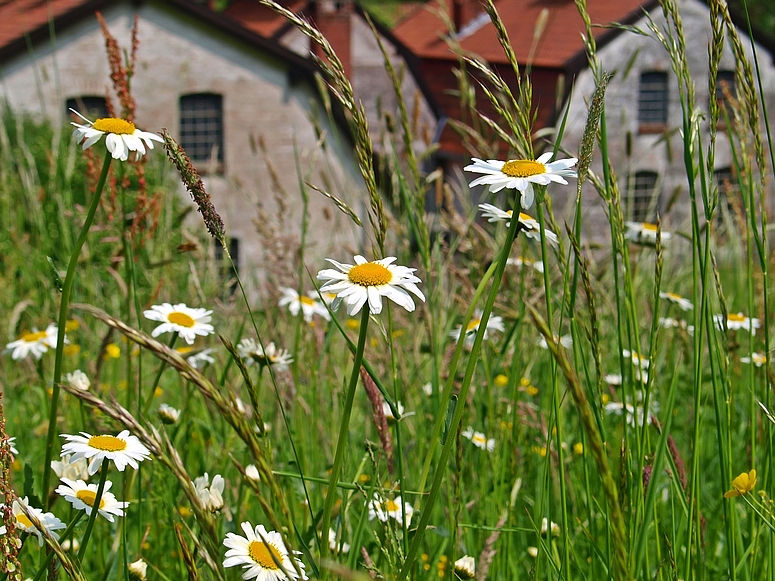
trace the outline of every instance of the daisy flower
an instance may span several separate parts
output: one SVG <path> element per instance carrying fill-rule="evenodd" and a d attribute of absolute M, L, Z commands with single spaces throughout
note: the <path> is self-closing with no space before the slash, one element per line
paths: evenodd
<path fill-rule="evenodd" d="M 336 553 L 340 552 L 344 554 L 349 553 L 350 545 L 342 541 L 337 542 L 337 534 L 333 529 L 329 529 L 328 539 L 329 543 L 329 548 L 332 552 Z"/>
<path fill-rule="evenodd" d="M 311 292 L 304 296 L 300 295 L 295 289 L 285 287 L 280 288 L 283 294 L 278 303 L 279 307 L 287 306 L 290 313 L 294 316 L 298 316 L 300 310 L 303 315 L 304 321 L 309 323 L 316 314 L 322 317 L 326 320 L 330 320 L 330 315 L 327 308 L 317 300 L 317 292 Z"/>
<path fill-rule="evenodd" d="M 241 340 L 237 348 L 239 355 L 246 360 L 246 365 L 251 365 L 255 363 L 261 366 L 272 366 L 278 371 L 284 371 L 294 360 L 288 351 L 284 349 L 278 349 L 273 342 L 269 343 L 264 349 L 257 341 L 249 338 Z"/>
<path fill-rule="evenodd" d="M 461 579 L 475 579 L 475 559 L 470 556 L 466 555 L 458 559 L 454 563 L 454 574 Z"/>
<path fill-rule="evenodd" d="M 208 511 L 213 512 L 219 511 L 224 506 L 224 501 L 222 496 L 225 485 L 225 481 L 220 475 L 216 475 L 210 484 L 209 475 L 205 471 L 204 475 L 196 478 L 193 483 L 199 499 L 203 508 Z"/>
<path fill-rule="evenodd" d="M 660 292 L 660 298 L 665 299 L 674 304 L 678 305 L 682 310 L 687 311 L 693 309 L 693 305 L 690 300 L 677 294 L 669 292 Z"/>
<path fill-rule="evenodd" d="M 66 528 L 66 524 L 60 520 L 50 512 L 44 512 L 40 509 L 29 506 L 28 497 L 14 499 L 12 506 L 12 513 L 15 520 L 15 526 L 17 530 L 21 530 L 27 533 L 37 535 L 39 546 L 43 546 L 44 542 L 43 534 L 33 523 L 31 519 L 26 515 L 22 509 L 22 504 L 39 521 L 41 528 L 45 529 L 53 538 L 58 539 L 58 534 L 54 531 Z M 4 535 L 8 531 L 4 525 L 0 527 L 0 535 Z M 1 503 L 0 507 L 5 507 Z"/>
<path fill-rule="evenodd" d="M 15 447 L 15 443 L 16 437 L 7 437 L 6 441 L 5 439 L 5 444 L 8 448 L 11 454 L 18 457 L 19 453 L 18 451 Z"/>
<path fill-rule="evenodd" d="M 180 347 L 175 350 L 185 357 L 188 364 L 195 369 L 200 369 L 206 364 L 214 364 L 215 360 L 211 355 L 215 352 L 215 348 L 207 348 L 195 351 L 192 347 Z"/>
<path fill-rule="evenodd" d="M 96 499 L 98 484 L 88 484 L 82 480 L 73 481 L 67 478 L 62 478 L 63 485 L 58 486 L 55 491 L 72 505 L 75 510 L 85 510 L 87 515 L 91 515 Z M 129 506 L 128 502 L 117 501 L 116 497 L 109 491 L 112 485 L 112 481 L 106 480 L 102 496 L 99 504 L 98 513 L 110 522 L 114 522 L 114 516 L 124 516 L 123 509 Z"/>
<path fill-rule="evenodd" d="M 510 224 L 510 220 L 513 214 L 513 210 L 504 211 L 490 204 L 479 204 L 479 207 L 482 212 L 483 217 L 487 218 L 490 223 L 507 220 L 507 228 Z M 519 213 L 519 221 L 526 236 L 540 243 L 540 224 L 530 216 L 524 213 Z M 558 244 L 558 239 L 556 234 L 547 229 L 544 229 L 547 240 L 550 244 L 556 247 Z"/>
<path fill-rule="evenodd" d="M 551 524 L 547 518 L 543 518 L 541 526 L 541 535 L 546 536 L 548 532 L 554 537 L 559 537 L 561 530 L 559 524 L 552 521 Z"/>
<path fill-rule="evenodd" d="M 573 340 L 571 335 L 565 335 L 562 336 L 556 335 L 553 336 L 554 342 L 560 344 L 563 348 L 569 349 L 573 344 Z M 545 337 L 541 336 L 537 342 L 538 345 L 543 349 L 548 349 L 549 347 Z"/>
<path fill-rule="evenodd" d="M 390 407 L 386 401 L 382 401 L 382 412 L 386 419 L 390 422 L 395 422 L 396 419 Z M 399 400 L 395 405 L 400 418 L 402 419 L 409 415 L 414 415 L 412 414 L 404 414 L 404 407 Z"/>
<path fill-rule="evenodd" d="M 181 412 L 165 403 L 162 403 L 157 410 L 157 414 L 160 419 L 162 423 L 172 425 L 178 422 Z"/>
<path fill-rule="evenodd" d="M 391 257 L 369 262 L 363 256 L 355 255 L 355 265 L 343 264 L 331 259 L 326 259 L 338 269 L 323 269 L 317 275 L 317 279 L 325 282 L 320 290 L 336 294 L 332 307 L 337 308 L 343 301 L 347 306 L 347 311 L 350 316 L 356 315 L 367 301 L 371 314 L 379 314 L 382 309 L 382 296 L 386 297 L 410 312 L 415 311 L 415 304 L 407 290 L 424 302 L 426 298 L 415 284 L 422 281 L 413 274 L 416 269 L 392 264 L 397 258 Z"/>
<path fill-rule="evenodd" d="M 563 159 L 548 163 L 552 156 L 552 152 L 543 153 L 537 160 L 511 160 L 507 161 L 472 159 L 473 164 L 466 166 L 463 170 L 484 174 L 470 182 L 469 186 L 473 187 L 482 184 L 488 185 L 491 192 L 495 193 L 505 188 L 510 189 L 518 189 L 521 193 L 521 208 L 527 210 L 532 206 L 534 198 L 533 184 L 547 185 L 553 182 L 567 185 L 566 177 L 577 177 L 576 170 L 569 169 L 578 162 L 576 158 Z"/>
<path fill-rule="evenodd" d="M 26 358 L 31 354 L 36 359 L 40 359 L 44 353 L 51 349 L 56 349 L 58 328 L 54 323 L 50 323 L 45 331 L 39 331 L 35 328 L 30 332 L 25 332 L 16 340 L 11 342 L 6 345 L 6 351 L 10 351 L 13 360 L 18 360 Z"/>
<path fill-rule="evenodd" d="M 478 309 L 474 312 L 474 316 L 468 324 L 465 330 L 465 342 L 466 346 L 472 346 L 474 342 L 476 333 L 477 333 L 481 324 L 482 311 Z M 498 316 L 490 316 L 484 332 L 483 339 L 488 339 L 488 332 L 493 331 L 504 332 L 505 328 L 503 322 L 502 317 Z M 462 331 L 462 325 L 448 333 L 450 337 L 455 340 L 459 340 Z"/>
<path fill-rule="evenodd" d="M 153 305 L 150 310 L 143 311 L 144 316 L 150 320 L 163 322 L 151 332 L 153 337 L 168 332 L 177 332 L 189 345 L 193 344 L 197 335 L 206 336 L 214 332 L 214 327 L 210 323 L 212 311 L 201 308 L 190 308 L 182 303 L 174 305 L 165 302 L 161 305 Z"/>
<path fill-rule="evenodd" d="M 141 558 L 134 562 L 128 564 L 127 566 L 129 574 L 129 578 L 138 581 L 145 581 L 147 578 L 147 563 Z"/>
<path fill-rule="evenodd" d="M 139 160 L 146 152 L 146 146 L 149 150 L 153 149 L 153 140 L 162 144 L 163 140 L 158 134 L 140 131 L 132 122 L 116 118 L 102 118 L 93 122 L 71 108 L 70 110 L 84 120 L 87 124 L 70 123 L 76 128 L 73 133 L 74 137 L 84 150 L 90 147 L 100 140 L 103 135 L 107 135 L 105 142 L 108 150 L 114 159 L 126 161 L 130 151 L 135 151 L 135 161 Z"/>
<path fill-rule="evenodd" d="M 625 224 L 626 229 L 624 235 L 625 239 L 639 244 L 650 245 L 652 246 L 656 244 L 658 226 L 654 224 L 641 222 L 626 221 Z M 670 239 L 672 234 L 668 232 L 662 231 L 661 236 L 662 241 L 666 241 Z"/>
<path fill-rule="evenodd" d="M 151 452 L 134 436 L 129 434 L 129 430 L 124 430 L 116 436 L 108 435 L 97 435 L 93 436 L 83 432 L 79 435 L 61 435 L 68 441 L 63 445 L 61 456 L 71 455 L 71 463 L 85 457 L 89 462 L 88 471 L 90 475 L 96 474 L 104 459 L 112 460 L 119 471 L 124 471 L 126 464 L 137 470 L 139 462 L 149 458 Z"/>
<path fill-rule="evenodd" d="M 79 370 L 76 370 L 70 373 L 69 373 L 64 376 L 64 381 L 72 387 L 81 391 L 88 391 L 91 384 L 89 379 L 87 375 L 83 372 Z"/>
<path fill-rule="evenodd" d="M 83 458 L 71 461 L 71 455 L 64 455 L 61 461 L 51 461 L 51 468 L 60 479 L 66 478 L 72 480 L 88 480 L 89 476 L 88 467 L 88 462 Z"/>
<path fill-rule="evenodd" d="M 756 367 L 760 367 L 767 363 L 767 356 L 757 352 L 753 352 L 750 357 L 741 357 L 739 362 L 748 364 L 753 363 Z"/>
<path fill-rule="evenodd" d="M 480 448 L 489 452 L 493 452 L 496 443 L 494 439 L 488 439 L 482 432 L 474 431 L 472 426 L 468 426 L 466 430 L 462 432 L 462 435 L 471 441 L 475 446 Z"/>
<path fill-rule="evenodd" d="M 738 330 L 743 329 L 749 331 L 752 335 L 756 335 L 756 331 L 761 325 L 759 319 L 755 318 L 751 319 L 740 312 L 736 314 L 728 314 L 726 321 L 726 327 L 730 330 Z M 723 315 L 719 314 L 714 315 L 714 320 L 718 329 L 723 331 L 724 327 L 724 320 Z"/>
<path fill-rule="evenodd" d="M 628 400 L 625 402 L 609 402 L 604 405 L 604 409 L 607 414 L 614 414 L 620 416 L 625 413 L 626 423 L 633 427 L 637 426 L 642 428 L 646 415 L 642 405 L 634 405 Z M 651 422 L 655 415 L 659 410 L 659 404 L 652 399 L 649 406 L 648 421 Z M 636 396 L 639 403 L 643 398 L 643 394 L 639 391 Z"/>
<path fill-rule="evenodd" d="M 245 469 L 245 475 L 251 480 L 258 482 L 261 480 L 260 475 L 256 466 L 250 463 Z"/>
<path fill-rule="evenodd" d="M 400 495 L 393 499 L 382 500 L 378 494 L 375 494 L 373 498 L 368 505 L 369 516 L 368 517 L 370 521 L 376 518 L 383 522 L 387 522 L 391 517 L 401 525 L 403 521 L 403 512 L 406 512 L 406 524 L 409 525 L 414 510 L 408 502 L 404 502 L 402 512 L 402 500 Z"/>
<path fill-rule="evenodd" d="M 224 544 L 229 550 L 225 553 L 224 567 L 242 566 L 245 570 L 242 575 L 244 580 L 256 579 L 260 581 L 280 581 L 302 579 L 308 579 L 304 571 L 304 565 L 295 555 L 291 555 L 285 547 L 281 535 L 275 531 L 266 531 L 263 525 L 257 525 L 254 530 L 250 522 L 244 522 L 240 525 L 246 537 L 231 533 L 227 533 Z M 300 578 L 296 568 L 302 573 Z"/>
<path fill-rule="evenodd" d="M 631 352 L 631 351 L 627 349 L 622 349 L 622 355 L 626 358 L 630 358 L 634 366 L 639 367 L 644 370 L 648 370 L 650 363 L 649 358 L 641 355 L 635 352 Z"/>
<path fill-rule="evenodd" d="M 603 377 L 603 381 L 609 385 L 616 386 L 622 386 L 622 376 L 619 374 L 608 374 Z"/>
<path fill-rule="evenodd" d="M 542 261 L 534 261 L 530 259 L 523 257 L 519 257 L 515 258 L 507 258 L 507 265 L 511 265 L 516 266 L 520 268 L 523 266 L 527 266 L 531 267 L 540 273 L 544 273 L 544 265 Z"/>

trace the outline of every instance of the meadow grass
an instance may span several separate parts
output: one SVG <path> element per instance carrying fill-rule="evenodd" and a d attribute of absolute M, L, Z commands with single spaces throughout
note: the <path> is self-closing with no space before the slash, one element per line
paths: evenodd
<path fill-rule="evenodd" d="M 598 61 L 590 27 L 586 36 L 589 62 L 597 83 L 578 153 L 576 204 L 570 216 L 554 216 L 551 200 L 557 184 L 536 188 L 535 221 L 479 221 L 463 179 L 423 171 L 425 158 L 414 153 L 413 118 L 401 100 L 400 72 L 386 63 L 401 107 L 383 160 L 393 176 L 390 200 L 380 191 L 366 116 L 327 41 L 305 21 L 285 12 L 291 22 L 325 49 L 324 80 L 348 113 L 369 212 L 359 220 L 369 244 L 359 252 L 371 260 L 396 255 L 396 264 L 415 268 L 423 298 L 412 312 L 385 298 L 379 314 L 366 305 L 353 316 L 324 309 L 306 319 L 280 307 L 270 265 L 257 302 L 239 279 L 235 294 L 212 258 L 213 238 L 228 249 L 222 223 L 174 138 L 165 134 L 165 146 L 200 209 L 206 227 L 194 233 L 176 196 L 171 166 L 159 156 L 135 163 L 110 160 L 102 140 L 83 153 L 68 133 L 7 112 L 0 137 L 1 306 L 10 342 L 65 315 L 68 342 L 46 339 L 43 357 L 2 358 L 2 434 L 16 440 L 0 448 L 6 533 L 0 536 L 4 578 L 157 579 L 237 579 L 238 572 L 224 555 L 250 522 L 243 561 L 265 568 L 266 578 L 391 579 L 468 578 L 466 555 L 474 557 L 477 579 L 775 579 L 774 521 L 769 491 L 775 403 L 770 394 L 768 193 L 772 149 L 756 64 L 749 61 L 722 3 L 710 1 L 713 34 L 708 60 L 711 96 L 724 42 L 736 52 L 738 96 L 728 110 L 711 101 L 708 119 L 699 117 L 679 11 L 672 0 L 660 2 L 667 28 L 652 23 L 642 31 L 660 42 L 679 82 L 689 218 L 682 234 L 691 242 L 691 255 L 676 255 L 660 225 L 634 241 L 628 237 L 616 168 L 608 162 L 604 91 L 612 80 Z M 58 460 L 63 434 L 116 435 L 124 429 L 137 438 L 150 457 L 121 472 L 107 460 L 88 477 L 98 498 L 110 479 L 112 495 L 130 505 L 112 522 L 74 508 L 54 490 L 58 483 L 46 459 Z M 533 139 L 530 76 L 518 65 L 493 2 L 486 4 L 520 84 L 515 94 L 485 63 L 461 53 L 461 67 L 477 69 L 490 84 L 475 88 L 461 75 L 461 96 L 481 91 L 501 117 L 477 121 L 512 146 L 511 159 L 535 160 L 544 148 L 562 158 L 564 117 L 549 144 Z M 733 148 L 741 211 L 719 218 L 719 190 L 713 179 L 716 124 L 723 118 Z M 173 311 L 211 324 L 186 352 L 185 325 L 155 338 L 146 310 L 166 302 L 213 310 L 212 319 L 176 306 Z M 591 248 L 581 216 L 593 190 L 609 216 L 605 244 Z M 301 262 L 293 265 L 296 291 L 314 291 L 319 310 L 327 298 L 315 273 L 331 266 Z M 471 128 L 467 134 L 487 159 L 494 144 Z M 429 188 L 444 202 L 432 215 L 425 208 Z M 518 213 L 522 197 L 507 188 L 504 204 Z M 305 202 L 320 185 L 301 182 L 299 198 Z M 328 192 L 339 209 L 359 219 L 336 192 Z M 331 259 L 351 263 L 346 249 L 332 250 Z M 88 391 L 71 375 L 77 369 L 91 380 Z M 17 496 L 53 517 L 13 504 Z M 315 237 L 304 222 L 300 246 Z M 694 306 L 685 312 L 676 296 L 677 292 Z M 191 359 L 207 348 L 212 361 Z M 591 27 L 583 0 L 575 2 Z"/>

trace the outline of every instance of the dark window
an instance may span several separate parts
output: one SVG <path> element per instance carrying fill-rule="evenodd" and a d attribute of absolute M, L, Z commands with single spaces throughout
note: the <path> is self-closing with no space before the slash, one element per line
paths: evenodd
<path fill-rule="evenodd" d="M 741 209 L 740 213 L 742 217 L 743 209 L 740 204 L 739 194 L 739 184 L 736 175 L 731 167 L 723 167 L 714 171 L 714 178 L 718 188 L 719 198 L 716 214 L 720 225 L 724 225 L 734 220 L 737 213 L 736 208 Z"/>
<path fill-rule="evenodd" d="M 86 117 L 92 121 L 102 118 L 108 117 L 107 105 L 105 97 L 97 96 L 82 96 L 71 98 L 66 100 L 65 109 L 66 118 L 70 119 L 71 117 L 78 118 L 69 110 L 73 109 Z"/>
<path fill-rule="evenodd" d="M 218 162 L 218 171 L 222 171 L 223 155 L 223 129 L 222 96 L 214 94 L 195 94 L 182 96 L 180 100 L 180 143 L 192 161 L 201 163 L 210 161 L 214 159 Z"/>
<path fill-rule="evenodd" d="M 731 104 L 732 100 L 736 99 L 735 71 L 721 70 L 717 72 L 715 98 L 719 108 L 718 116 L 719 114 L 717 129 L 724 130 L 726 127 L 726 121 L 727 117 L 732 115 L 732 109 Z"/>
<path fill-rule="evenodd" d="M 237 277 L 239 273 L 239 254 L 240 250 L 239 239 L 235 238 L 228 238 L 229 253 L 233 262 L 233 266 L 224 252 L 224 249 L 219 240 L 215 239 L 215 259 L 218 270 L 221 283 L 227 295 L 230 296 L 234 294 L 237 288 Z"/>
<path fill-rule="evenodd" d="M 627 194 L 624 206 L 624 212 L 626 219 L 638 222 L 642 222 L 655 223 L 659 208 L 658 173 L 649 171 L 640 171 L 629 177 L 628 183 Z"/>
<path fill-rule="evenodd" d="M 639 87 L 638 108 L 638 120 L 641 133 L 648 132 L 663 131 L 668 122 L 668 76 L 666 72 L 646 72 L 641 74 Z"/>

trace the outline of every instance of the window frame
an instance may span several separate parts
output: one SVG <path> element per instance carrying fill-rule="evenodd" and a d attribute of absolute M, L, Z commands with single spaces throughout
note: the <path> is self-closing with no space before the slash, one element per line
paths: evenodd
<path fill-rule="evenodd" d="M 667 130 L 669 117 L 669 103 L 670 99 L 669 82 L 669 76 L 666 71 L 654 70 L 640 72 L 638 91 L 638 110 L 637 114 L 639 133 L 644 134 L 662 133 Z"/>
<path fill-rule="evenodd" d="M 660 211 L 661 201 L 661 176 L 657 171 L 649 170 L 641 170 L 628 175 L 627 179 L 626 198 L 623 202 L 623 208 L 625 219 L 640 223 L 655 223 Z M 647 178 L 650 187 L 640 187 Z"/>
<path fill-rule="evenodd" d="M 212 171 L 217 174 L 223 174 L 225 157 L 224 146 L 225 141 L 223 95 L 219 93 L 207 92 L 181 94 L 178 100 L 179 114 L 179 142 L 200 173 L 206 174 Z M 201 152 L 205 150 L 209 152 L 205 155 Z M 215 158 L 212 157 L 215 149 Z"/>

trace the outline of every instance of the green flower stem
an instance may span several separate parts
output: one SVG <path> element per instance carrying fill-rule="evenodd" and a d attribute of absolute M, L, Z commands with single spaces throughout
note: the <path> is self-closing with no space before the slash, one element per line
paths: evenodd
<path fill-rule="evenodd" d="M 49 496 L 48 492 L 55 436 L 59 394 L 61 382 L 65 335 L 69 302 L 79 255 L 87 237 L 95 216 L 106 180 L 112 157 L 110 152 L 106 151 L 100 176 L 85 219 L 84 224 L 71 254 L 62 288 L 60 303 L 53 383 L 45 456 L 43 471 L 41 499 L 44 498 L 44 511 L 48 509 L 49 503 Z"/>
<path fill-rule="evenodd" d="M 326 496 L 321 523 L 321 535 L 323 539 L 327 539 L 328 530 L 330 526 L 331 515 L 337 494 L 337 484 L 342 466 L 346 444 L 349 439 L 349 425 L 355 392 L 358 382 L 365 345 L 370 311 L 368 302 L 362 308 L 361 322 L 357 347 L 354 359 L 353 368 L 348 387 L 333 464 Z M 320 542 L 320 562 L 324 563 L 328 547 L 328 542 Z"/>
<path fill-rule="evenodd" d="M 156 388 L 166 367 L 166 363 L 162 362 L 160 365 L 151 388 L 150 392 L 147 396 L 143 408 L 143 416 L 147 416 L 148 413 L 153 401 Z M 172 349 L 178 337 L 178 332 L 174 332 L 168 344 L 168 348 Z"/>
<path fill-rule="evenodd" d="M 496 262 L 496 266 L 492 284 L 483 311 L 480 323 L 471 352 L 460 389 L 458 404 L 455 409 L 448 433 L 451 435 L 456 433 L 465 410 L 467 397 L 474 371 L 478 362 L 484 335 L 510 252 L 513 243 L 520 229 L 520 220 L 511 220 L 506 239 Z M 442 448 L 426 503 L 422 510 L 419 522 L 404 562 L 395 581 L 402 581 L 406 579 L 416 558 L 423 539 L 424 533 L 430 521 L 434 504 L 440 490 L 451 450 L 456 439 L 455 437 L 448 437 Z M 520 209 L 519 194 L 517 190 L 514 212 L 517 216 Z M 459 344 L 465 340 L 462 331 Z"/>
<path fill-rule="evenodd" d="M 110 462 L 107 458 L 103 458 L 99 482 L 91 513 L 88 521 L 86 530 L 84 534 L 78 554 L 79 563 L 83 563 L 83 559 L 86 553 L 86 549 L 98 514 L 101 501 L 107 479 L 108 471 Z"/>
<path fill-rule="evenodd" d="M 60 544 L 65 541 L 69 537 L 77 523 L 78 523 L 85 513 L 85 511 L 78 511 L 63 533 L 59 538 Z M 39 581 L 47 570 L 50 563 L 55 555 L 54 551 L 49 550 L 46 555 L 41 565 L 33 579 L 33 581 Z"/>

